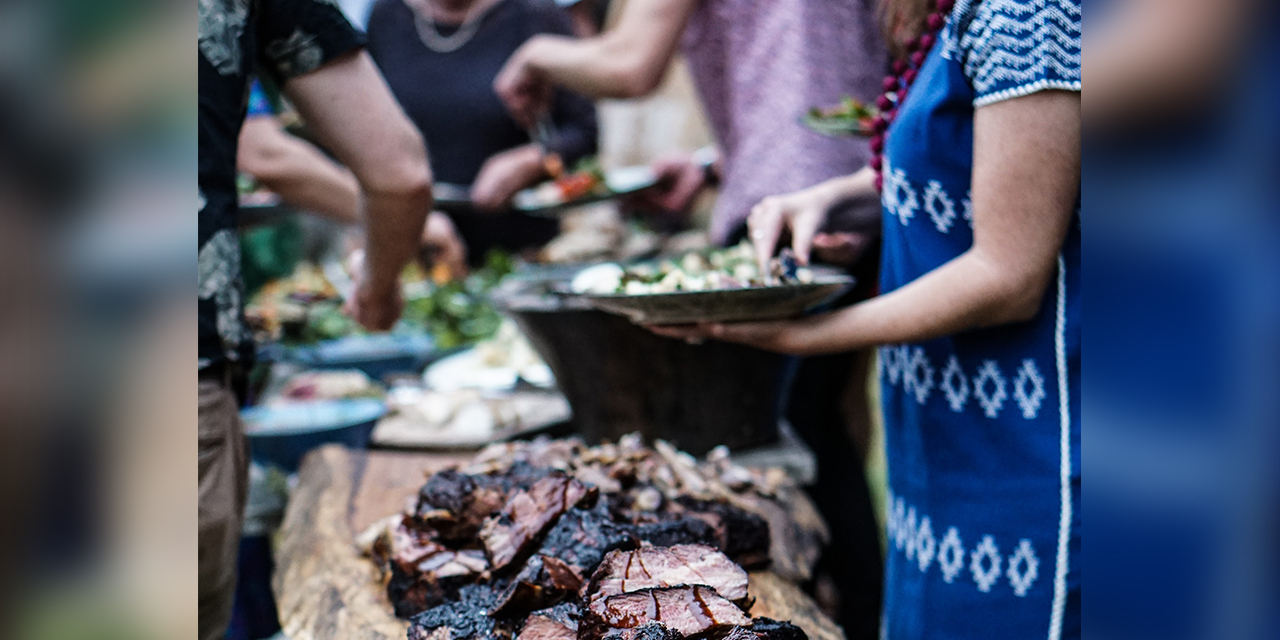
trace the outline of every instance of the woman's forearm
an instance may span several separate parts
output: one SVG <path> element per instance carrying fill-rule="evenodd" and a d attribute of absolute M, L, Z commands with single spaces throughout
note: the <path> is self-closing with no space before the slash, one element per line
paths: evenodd
<path fill-rule="evenodd" d="M 801 322 L 794 332 L 781 338 L 779 350 L 804 354 L 858 349 L 873 345 L 923 341 L 966 330 L 1028 320 L 1036 314 L 1056 268 L 1056 260 L 1050 261 L 1029 272 L 1011 273 L 975 251 L 970 251 L 896 290 L 839 311 L 814 317 Z"/>
<path fill-rule="evenodd" d="M 674 53 L 689 16 L 699 0 L 629 0 L 615 26 L 600 36 L 581 40 L 562 36 L 540 35 L 527 42 L 517 54 L 534 74 L 553 84 L 593 97 L 631 98 L 646 95 L 659 84 Z"/>

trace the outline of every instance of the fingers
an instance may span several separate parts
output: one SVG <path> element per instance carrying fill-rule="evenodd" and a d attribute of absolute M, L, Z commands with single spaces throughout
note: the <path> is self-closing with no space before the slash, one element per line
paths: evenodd
<path fill-rule="evenodd" d="M 685 325 L 642 325 L 647 329 L 656 334 L 666 337 L 676 339 L 683 340 L 692 344 L 699 344 L 710 336 L 709 325 L 687 324 Z"/>
<path fill-rule="evenodd" d="M 785 221 L 783 207 L 780 201 L 774 197 L 767 197 L 754 207 L 748 218 L 748 229 L 761 273 L 768 273 L 768 263 L 774 252 Z"/>
<path fill-rule="evenodd" d="M 836 233 L 822 233 L 816 234 L 813 240 L 813 250 L 822 261 L 830 264 L 844 266 L 851 266 L 858 261 L 870 243 L 870 239 L 864 234 L 841 232 Z"/>
<path fill-rule="evenodd" d="M 798 262 L 803 265 L 808 265 L 810 262 L 810 253 L 816 230 L 816 225 L 805 224 L 803 217 L 797 216 L 798 219 L 791 225 L 792 244 L 792 248 Z"/>

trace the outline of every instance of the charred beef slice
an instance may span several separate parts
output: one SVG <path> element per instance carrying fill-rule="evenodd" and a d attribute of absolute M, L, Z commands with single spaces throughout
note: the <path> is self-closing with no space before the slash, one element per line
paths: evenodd
<path fill-rule="evenodd" d="M 414 518 L 406 516 L 387 536 L 386 567 L 389 571 L 388 596 L 398 616 L 408 617 L 453 598 L 460 587 L 477 582 L 489 563 L 481 550 L 453 551 L 430 539 L 431 531 Z"/>
<path fill-rule="evenodd" d="M 393 561 L 391 565 L 391 577 L 388 583 L 388 596 L 393 605 L 397 616 L 407 618 L 455 598 L 461 588 L 476 583 L 489 565 L 482 551 L 476 550 L 439 550 L 422 558 L 415 564 L 407 565 Z"/>
<path fill-rule="evenodd" d="M 760 617 L 753 619 L 751 629 L 757 636 L 759 640 L 808 640 L 807 634 L 799 627 L 789 622 Z"/>
<path fill-rule="evenodd" d="M 615 522 L 603 500 L 590 509 L 577 508 L 566 511 L 545 538 L 538 552 L 542 555 L 557 558 L 575 570 L 582 579 L 589 577 L 607 554 L 615 549 L 634 549 L 638 542 L 628 527 Z"/>
<path fill-rule="evenodd" d="M 504 620 L 497 620 L 486 614 L 496 601 L 497 596 L 492 588 L 486 585 L 470 585 L 459 590 L 457 599 L 424 611 L 411 619 L 408 634 L 408 640 L 509 640 L 511 636 L 511 622 Z"/>
<path fill-rule="evenodd" d="M 734 626 L 750 626 L 750 620 L 739 607 L 722 597 L 711 587 L 696 585 L 639 590 L 601 598 L 593 601 L 586 612 L 580 630 L 580 639 L 584 628 L 589 632 L 585 635 L 592 640 L 608 635 L 613 629 L 631 629 L 652 621 L 657 621 L 684 636 L 716 635 Z"/>
<path fill-rule="evenodd" d="M 748 569 L 760 568 L 768 565 L 769 559 L 770 537 L 769 525 L 765 519 L 760 516 L 724 502 L 698 500 L 682 496 L 677 501 L 689 516 L 698 517 L 707 522 L 718 532 L 720 550 L 739 564 Z"/>
<path fill-rule="evenodd" d="M 635 548 L 636 541 L 625 527 L 614 523 L 606 505 L 601 499 L 592 509 L 573 508 L 566 511 L 546 535 L 540 548 L 527 562 L 503 596 L 498 607 L 491 613 L 507 616 L 519 616 L 535 609 L 544 608 L 578 592 L 608 551 Z"/>
<path fill-rule="evenodd" d="M 500 570 L 532 551 L 540 536 L 548 530 L 564 512 L 586 499 L 595 497 L 596 493 L 576 480 L 558 473 L 540 479 L 527 489 L 514 492 L 499 514 L 486 520 L 479 536 L 485 547 L 494 570 Z"/>
<path fill-rule="evenodd" d="M 713 588 L 719 596 L 732 601 L 741 601 L 747 598 L 748 577 L 746 571 L 734 563 L 724 554 L 707 545 L 679 545 L 670 547 L 644 547 L 629 551 L 615 551 L 608 554 L 592 577 L 585 592 L 591 601 L 619 594 L 647 589 L 685 585 L 703 585 Z"/>
<path fill-rule="evenodd" d="M 659 622 L 647 622 L 637 627 L 628 629 L 610 629 L 603 640 L 683 640 L 683 635 Z"/>
<path fill-rule="evenodd" d="M 421 489 L 415 515 L 437 532 L 437 538 L 447 544 L 458 546 L 474 541 L 486 518 L 501 509 L 506 503 L 510 484 L 504 477 L 485 475 L 467 475 L 451 469 L 435 473 Z"/>
<path fill-rule="evenodd" d="M 703 519 L 690 516 L 679 516 L 657 522 L 649 522 L 631 525 L 630 530 L 637 539 L 658 546 L 671 546 L 679 544 L 704 544 L 719 547 L 720 537 L 715 529 Z"/>
<path fill-rule="evenodd" d="M 496 617 L 522 617 L 532 611 L 549 607 L 578 591 L 583 581 L 573 569 L 558 559 L 538 554 L 530 558 L 520 573 L 511 582 L 510 586 L 505 590 L 490 614 Z"/>
<path fill-rule="evenodd" d="M 577 604 L 566 602 L 551 608 L 536 611 L 527 618 L 523 628 L 517 636 L 518 640 L 576 640 L 578 632 L 581 609 Z"/>

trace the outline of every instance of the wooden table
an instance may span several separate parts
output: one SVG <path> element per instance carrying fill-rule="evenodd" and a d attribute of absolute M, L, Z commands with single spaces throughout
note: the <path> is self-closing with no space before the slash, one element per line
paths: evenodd
<path fill-rule="evenodd" d="M 394 617 L 376 566 L 361 556 L 354 541 L 356 535 L 380 519 L 403 510 L 431 472 L 469 461 L 471 453 L 354 452 L 330 445 L 310 453 L 303 464 L 279 534 L 273 585 L 282 626 L 290 640 L 404 640 L 408 623 Z M 757 600 L 751 611 L 752 615 L 791 621 L 804 629 L 812 640 L 846 640 L 842 631 L 795 585 L 771 572 L 751 573 L 749 591 Z"/>

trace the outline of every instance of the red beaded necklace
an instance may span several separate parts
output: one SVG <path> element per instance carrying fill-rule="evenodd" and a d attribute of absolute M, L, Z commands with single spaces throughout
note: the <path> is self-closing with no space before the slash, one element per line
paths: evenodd
<path fill-rule="evenodd" d="M 874 119 L 871 125 L 873 136 L 870 140 L 872 155 L 870 164 L 876 175 L 874 184 L 877 191 L 881 191 L 883 186 L 882 166 L 885 141 L 889 125 L 897 115 L 897 107 L 903 103 L 907 94 L 927 56 L 936 41 L 936 35 L 943 27 L 946 17 L 954 6 L 954 0 L 934 0 L 934 10 L 926 18 L 926 32 L 907 44 L 908 56 L 894 61 L 891 74 L 883 80 L 884 93 L 875 102 L 881 114 Z"/>

